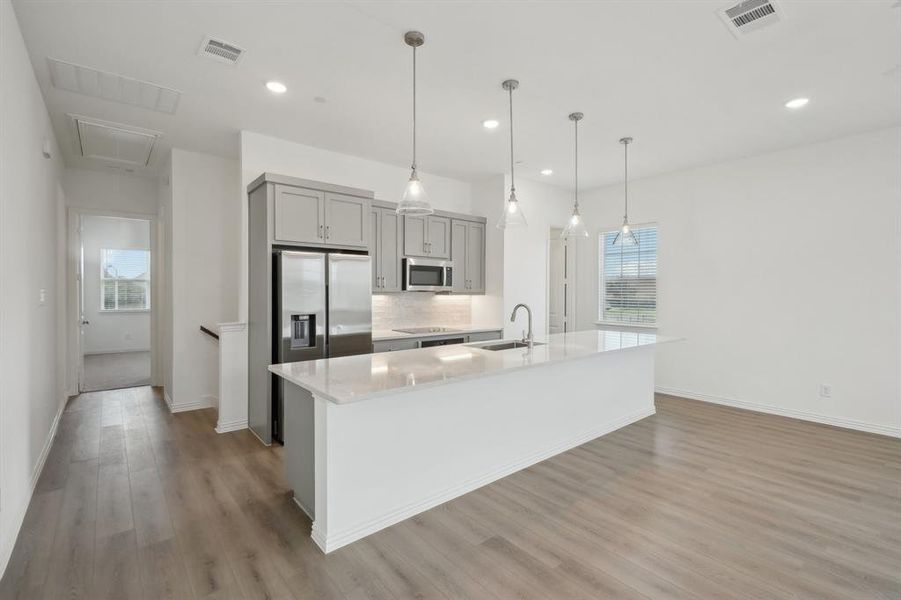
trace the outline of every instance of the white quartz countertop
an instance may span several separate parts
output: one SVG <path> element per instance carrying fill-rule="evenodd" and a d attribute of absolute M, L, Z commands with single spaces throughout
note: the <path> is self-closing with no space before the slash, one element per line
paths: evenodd
<path fill-rule="evenodd" d="M 498 327 L 465 327 L 455 328 L 455 331 L 437 332 L 428 332 L 412 334 L 393 330 L 372 330 L 372 341 L 374 342 L 402 339 L 415 339 L 431 337 L 439 337 L 470 334 L 497 331 L 503 331 L 503 326 Z"/>
<path fill-rule="evenodd" d="M 648 333 L 601 330 L 589 330 L 535 337 L 537 344 L 530 350 L 524 348 L 496 351 L 483 349 L 479 346 L 499 343 L 499 340 L 469 344 L 443 346 L 271 365 L 269 371 L 337 405 L 474 378 L 488 376 L 522 368 L 530 368 L 607 353 L 677 341 L 677 338 Z"/>

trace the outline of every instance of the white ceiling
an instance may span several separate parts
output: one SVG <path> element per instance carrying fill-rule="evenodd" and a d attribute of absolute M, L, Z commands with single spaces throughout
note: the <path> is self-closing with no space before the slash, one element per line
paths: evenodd
<path fill-rule="evenodd" d="M 56 130 L 70 165 L 94 166 L 78 156 L 67 112 L 164 132 L 162 151 L 173 146 L 237 158 L 239 130 L 244 129 L 403 166 L 410 161 L 410 49 L 401 41 L 405 30 L 417 28 L 426 34 L 426 45 L 419 50 L 420 169 L 472 181 L 508 169 L 506 95 L 499 83 L 510 76 L 522 81 L 515 97 L 518 175 L 569 187 L 572 176 L 572 125 L 566 116 L 575 109 L 586 113 L 580 127 L 582 188 L 618 181 L 622 173 L 620 136 L 633 135 L 629 166 L 637 177 L 745 156 L 901 123 L 901 11 L 894 0 L 781 1 L 787 20 L 736 40 L 715 13 L 730 2 L 709 1 L 577 2 L 256 2 L 164 1 L 73 2 L 22 0 L 14 4 Z M 183 92 L 175 116 L 51 87 L 47 56 L 141 80 Z M 204 35 L 213 35 L 247 49 L 237 68 L 196 56 Z M 286 82 L 289 93 L 273 97 L 262 84 L 271 78 Z M 812 98 L 807 108 L 789 112 L 782 103 L 798 95 Z M 480 123 L 491 116 L 501 120 L 501 128 L 488 132 Z M 547 166 L 555 175 L 544 179 L 536 172 Z"/>

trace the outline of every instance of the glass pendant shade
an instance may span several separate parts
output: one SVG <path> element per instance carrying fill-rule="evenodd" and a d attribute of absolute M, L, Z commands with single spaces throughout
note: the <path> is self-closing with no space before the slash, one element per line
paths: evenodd
<path fill-rule="evenodd" d="M 425 215 L 432 214 L 434 210 L 431 205 L 417 173 L 414 169 L 404 189 L 402 198 L 396 209 L 396 213 L 400 215 Z"/>
<path fill-rule="evenodd" d="M 504 210 L 497 223 L 497 228 L 504 229 L 511 227 L 523 227 L 527 226 L 527 221 L 515 195 L 515 191 L 511 191 L 510 196 L 504 206 Z"/>
<path fill-rule="evenodd" d="M 624 222 L 620 230 L 617 234 L 612 244 L 615 246 L 628 246 L 637 245 L 638 241 L 627 222 Z"/>
<path fill-rule="evenodd" d="M 589 233 L 586 227 L 583 219 L 577 206 L 573 212 L 566 226 L 561 235 L 561 238 L 566 239 L 586 238 L 589 237 Z"/>

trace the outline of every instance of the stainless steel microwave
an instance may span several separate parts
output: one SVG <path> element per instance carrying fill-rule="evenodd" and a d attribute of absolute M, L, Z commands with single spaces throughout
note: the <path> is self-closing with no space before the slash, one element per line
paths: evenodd
<path fill-rule="evenodd" d="M 403 258 L 403 289 L 407 291 L 425 291 L 434 292 L 451 291 L 453 283 L 453 262 L 421 258 Z"/>

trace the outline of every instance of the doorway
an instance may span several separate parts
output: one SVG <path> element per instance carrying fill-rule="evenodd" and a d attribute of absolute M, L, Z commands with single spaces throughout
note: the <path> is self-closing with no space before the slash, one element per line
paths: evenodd
<path fill-rule="evenodd" d="M 550 228 L 548 259 L 549 264 L 548 281 L 548 332 L 552 334 L 557 333 L 564 333 L 576 329 L 575 306 L 575 243 L 571 240 L 561 239 L 562 229 L 556 228 Z"/>
<path fill-rule="evenodd" d="M 151 320 L 153 275 L 152 262 L 152 221 L 148 218 L 142 218 L 80 213 L 77 217 L 77 257 L 76 274 L 78 318 L 78 392 L 86 392 L 152 385 L 152 324 Z"/>

